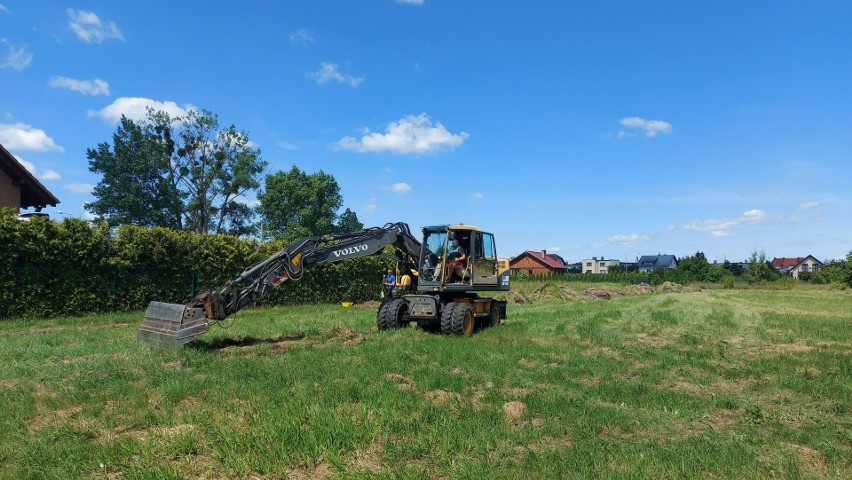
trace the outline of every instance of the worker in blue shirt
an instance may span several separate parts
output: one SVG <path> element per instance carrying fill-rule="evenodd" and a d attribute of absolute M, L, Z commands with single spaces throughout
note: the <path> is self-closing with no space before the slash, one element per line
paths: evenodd
<path fill-rule="evenodd" d="M 393 299 L 395 294 L 396 286 L 396 278 L 391 269 L 387 269 L 387 273 L 384 277 L 383 281 L 383 285 L 387 287 L 388 294 L 391 299 Z"/>

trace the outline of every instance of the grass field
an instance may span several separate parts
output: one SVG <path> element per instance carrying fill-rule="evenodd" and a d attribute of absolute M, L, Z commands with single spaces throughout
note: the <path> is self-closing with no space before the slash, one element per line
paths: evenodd
<path fill-rule="evenodd" d="M 45 321 L 8 321 L 0 323 L 0 471 L 3 478 L 578 478 L 852 478 L 852 293 L 848 290 L 771 291 L 714 290 L 636 295 L 604 300 L 564 300 L 541 292 L 565 288 L 532 283 L 519 285 L 533 301 L 511 306 L 505 323 L 467 338 L 441 336 L 411 328 L 387 332 L 375 331 L 375 307 L 326 305 L 242 311 L 229 329 L 215 327 L 193 346 L 155 351 L 134 339 L 142 312 Z"/>

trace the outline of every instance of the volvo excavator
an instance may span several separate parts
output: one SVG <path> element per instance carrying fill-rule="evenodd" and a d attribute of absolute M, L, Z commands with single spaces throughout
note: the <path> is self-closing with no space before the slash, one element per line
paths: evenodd
<path fill-rule="evenodd" d="M 207 331 L 211 325 L 258 301 L 268 292 L 289 281 L 296 281 L 303 277 L 305 268 L 362 257 L 385 254 L 386 247 L 392 247 L 399 272 L 397 298 L 384 297 L 377 313 L 377 326 L 379 330 L 398 328 L 415 321 L 420 327 L 445 333 L 470 336 L 478 326 L 497 326 L 506 315 L 506 301 L 480 296 L 477 292 L 504 291 L 509 289 L 509 274 L 508 261 L 497 257 L 494 236 L 476 227 L 462 224 L 431 226 L 422 229 L 422 242 L 413 236 L 407 224 L 400 222 L 349 233 L 305 237 L 290 244 L 265 260 L 253 266 L 219 288 L 203 292 L 184 304 L 172 304 L 153 301 L 148 305 L 136 338 L 154 345 L 184 345 Z"/>

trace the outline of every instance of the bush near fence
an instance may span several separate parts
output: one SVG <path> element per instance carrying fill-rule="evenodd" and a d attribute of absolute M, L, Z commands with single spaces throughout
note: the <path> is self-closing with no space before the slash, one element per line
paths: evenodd
<path fill-rule="evenodd" d="M 111 230 L 104 224 L 94 224 L 78 219 L 65 219 L 61 222 L 40 218 L 21 222 L 13 210 L 1 210 L 0 215 L 0 318 L 65 316 L 101 312 L 140 310 L 153 300 L 180 304 L 201 291 L 219 287 L 256 263 L 269 257 L 284 246 L 281 242 L 261 243 L 255 240 L 222 235 L 200 235 L 185 231 L 127 226 Z M 288 283 L 266 295 L 261 303 L 274 305 L 335 302 L 345 300 L 359 302 L 379 297 L 382 275 L 391 261 L 380 255 L 306 269 L 301 281 Z"/>

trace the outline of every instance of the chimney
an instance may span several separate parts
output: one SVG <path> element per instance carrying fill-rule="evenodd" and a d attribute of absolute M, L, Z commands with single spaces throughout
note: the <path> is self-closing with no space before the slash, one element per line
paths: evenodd
<path fill-rule="evenodd" d="M 546 257 L 547 253 L 547 252 L 544 248 L 542 251 L 542 256 L 545 257 Z"/>

